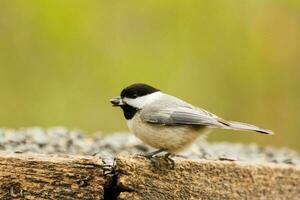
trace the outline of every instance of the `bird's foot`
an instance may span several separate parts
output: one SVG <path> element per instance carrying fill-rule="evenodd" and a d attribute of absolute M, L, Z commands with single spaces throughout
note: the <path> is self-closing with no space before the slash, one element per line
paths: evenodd
<path fill-rule="evenodd" d="M 174 160 L 169 157 L 173 156 L 173 154 L 169 153 L 167 153 L 163 156 L 156 155 L 166 150 L 161 149 L 159 150 L 152 152 L 150 152 L 146 154 L 140 155 L 141 156 L 148 158 L 151 162 L 151 163 L 154 167 L 159 169 L 164 166 L 168 166 L 168 168 L 173 169 L 175 168 L 175 164 Z"/>
<path fill-rule="evenodd" d="M 170 167 L 170 169 L 174 169 L 175 167 L 175 161 L 170 157 L 174 155 L 170 153 L 166 153 L 168 154 L 165 154 L 163 158 L 164 158 L 164 159 L 168 164 Z"/>

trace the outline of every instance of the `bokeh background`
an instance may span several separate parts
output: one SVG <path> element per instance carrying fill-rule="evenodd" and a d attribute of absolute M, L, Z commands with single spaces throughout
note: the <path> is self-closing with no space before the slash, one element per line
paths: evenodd
<path fill-rule="evenodd" d="M 300 150 L 300 0 L 253 0 L 249 1 L 231 0 L 202 1 L 198 0 L 187 1 L 175 0 L 128 1 L 72 0 L 57 1 L 53 0 L 0 0 L 0 127 L 15 128 L 33 126 L 47 127 L 61 125 L 71 128 L 78 128 L 90 133 L 98 131 L 105 133 L 128 130 L 120 109 L 112 108 L 109 102 L 110 98 L 119 94 L 122 88 L 134 82 L 145 82 L 202 107 L 227 119 L 244 121 L 274 130 L 277 135 L 269 136 L 252 133 L 228 131 L 216 131 L 209 136 L 210 141 L 256 142 L 263 145 L 285 146 Z"/>

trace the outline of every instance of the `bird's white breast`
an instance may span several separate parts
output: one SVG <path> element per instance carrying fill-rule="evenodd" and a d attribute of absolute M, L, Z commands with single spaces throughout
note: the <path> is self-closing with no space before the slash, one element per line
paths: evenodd
<path fill-rule="evenodd" d="M 208 129 L 205 128 L 201 129 L 197 129 L 193 127 L 189 126 L 167 126 L 147 123 L 142 121 L 140 117 L 139 113 L 137 113 L 132 120 L 127 120 L 128 129 L 132 132 L 140 139 L 145 143 L 155 148 L 161 149 L 165 149 L 170 152 L 176 152 L 186 147 L 194 141 L 195 141 L 197 137 L 201 135 L 201 133 L 207 132 Z"/>
<path fill-rule="evenodd" d="M 130 131 L 133 132 L 133 120 L 131 119 L 126 121 L 127 123 L 127 125 Z"/>

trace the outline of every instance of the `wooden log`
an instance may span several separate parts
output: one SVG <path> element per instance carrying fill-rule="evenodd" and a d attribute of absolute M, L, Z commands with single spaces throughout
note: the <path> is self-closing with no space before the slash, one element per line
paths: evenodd
<path fill-rule="evenodd" d="M 286 199 L 293 200 L 300 199 L 300 168 L 295 166 L 285 164 L 259 163 L 250 163 L 226 161 L 193 160 L 181 159 L 177 159 L 174 171 L 165 166 L 158 169 L 151 165 L 150 161 L 142 157 L 126 156 L 119 156 L 116 160 L 117 169 L 119 173 L 118 180 L 118 186 L 121 191 L 118 199 L 214 199 Z"/>
<path fill-rule="evenodd" d="M 0 153 L 0 200 L 17 199 L 103 199 L 104 191 L 103 187 L 105 182 L 102 170 L 101 169 L 102 161 L 98 158 L 87 156 L 60 156 L 33 154 L 8 154 Z"/>
<path fill-rule="evenodd" d="M 115 165 L 118 175 L 108 178 L 103 175 L 101 159 L 95 157 L 85 156 L 61 156 L 34 154 L 8 154 L 0 153 L 0 199 L 103 199 L 164 199 L 291 199 L 299 199 L 300 193 L 300 168 L 295 165 L 263 163 L 252 163 L 224 161 L 176 159 L 175 169 L 170 169 L 166 163 L 162 164 L 159 168 L 154 167 L 149 160 L 142 157 L 134 156 L 121 156 L 117 157 Z M 106 187 L 106 192 L 104 195 L 104 187 Z"/>

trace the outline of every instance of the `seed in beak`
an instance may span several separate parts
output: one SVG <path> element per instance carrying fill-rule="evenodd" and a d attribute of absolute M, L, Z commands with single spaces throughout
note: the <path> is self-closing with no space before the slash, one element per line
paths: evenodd
<path fill-rule="evenodd" d="M 110 103 L 111 102 L 113 106 L 119 106 L 123 105 L 123 102 L 121 98 L 120 97 L 117 97 L 110 99 Z"/>

